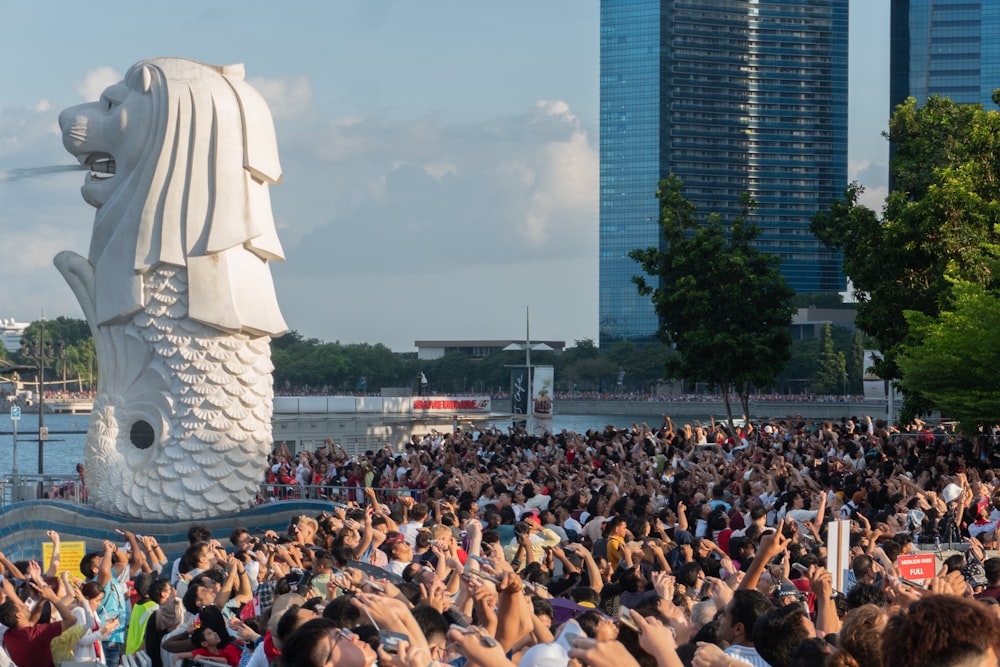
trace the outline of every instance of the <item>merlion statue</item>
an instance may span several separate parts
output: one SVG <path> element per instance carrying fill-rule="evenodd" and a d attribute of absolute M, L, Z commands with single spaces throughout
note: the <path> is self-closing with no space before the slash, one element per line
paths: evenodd
<path fill-rule="evenodd" d="M 268 187 L 281 179 L 272 117 L 261 95 L 244 81 L 243 66 L 216 67 L 178 58 L 156 58 L 135 64 L 122 81 L 106 89 L 98 102 L 75 106 L 60 113 L 64 147 L 91 169 L 82 188 L 83 198 L 97 209 L 88 258 L 64 250 L 54 261 L 78 299 L 94 336 L 100 373 L 85 449 L 85 479 L 90 499 L 100 509 L 137 518 L 196 519 L 245 509 L 254 501 L 271 443 L 272 383 L 269 338 L 286 332 L 267 263 L 284 259 L 272 216 Z"/>

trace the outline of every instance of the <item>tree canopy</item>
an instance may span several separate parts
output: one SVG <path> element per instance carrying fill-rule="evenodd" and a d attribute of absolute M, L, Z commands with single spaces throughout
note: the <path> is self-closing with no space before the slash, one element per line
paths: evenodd
<path fill-rule="evenodd" d="M 67 378 L 66 390 L 78 390 L 89 389 L 96 386 L 96 353 L 89 326 L 85 320 L 61 316 L 44 322 L 44 340 L 53 343 L 49 349 L 52 354 L 57 354 L 61 343 L 63 356 L 46 361 L 46 388 L 50 390 L 56 388 L 51 384 L 54 378 Z M 41 321 L 34 321 L 26 328 L 22 339 L 32 345 L 36 342 L 40 342 L 42 325 Z M 38 361 L 23 354 L 19 351 L 11 354 L 12 361 L 34 366 Z"/>
<path fill-rule="evenodd" d="M 816 393 L 829 394 L 846 393 L 847 375 L 846 357 L 843 352 L 835 351 L 831 325 L 827 322 L 823 328 L 819 345 L 819 361 L 817 374 L 813 389 Z"/>
<path fill-rule="evenodd" d="M 683 196 L 683 183 L 673 176 L 659 183 L 661 247 L 632 250 L 630 257 L 639 263 L 644 274 L 632 277 L 641 294 L 650 296 L 661 323 L 657 336 L 666 344 L 674 347 L 679 355 L 667 361 L 667 376 L 707 382 L 722 387 L 729 419 L 733 417 L 727 394 L 731 389 L 739 395 L 746 414 L 752 388 L 770 385 L 789 358 L 793 293 L 778 269 L 778 258 L 753 247 L 759 229 L 748 218 L 756 203 L 748 193 L 741 198 L 742 213 L 725 226 L 717 214 L 699 219 L 694 205 Z"/>
<path fill-rule="evenodd" d="M 943 413 L 959 421 L 964 432 L 975 433 L 979 426 L 997 423 L 1000 416 L 1000 375 L 995 371 L 1000 365 L 1000 299 L 996 292 L 969 281 L 954 280 L 950 307 L 933 318 L 917 311 L 907 311 L 906 320 L 920 342 L 905 347 L 898 361 L 906 387 L 918 391 Z"/>
<path fill-rule="evenodd" d="M 294 330 L 272 341 L 275 393 L 377 393 L 384 387 L 405 387 L 417 392 L 416 379 L 421 371 L 429 378 L 431 393 L 495 393 L 509 390 L 510 366 L 524 364 L 523 352 L 500 352 L 480 359 L 453 352 L 435 360 L 417 359 L 415 352 L 397 353 L 381 344 L 345 344 L 309 338 Z M 590 339 L 580 339 L 561 352 L 535 351 L 532 355 L 533 364 L 554 366 L 555 377 L 554 391 L 562 393 L 649 394 L 661 393 L 666 363 L 678 353 L 669 346 L 621 341 L 601 349 Z M 94 389 L 98 372 L 94 344 L 85 320 L 60 317 L 45 322 L 45 340 L 64 342 L 65 357 L 45 364 L 49 390 L 61 388 L 61 378 L 65 377 L 67 391 Z M 791 359 L 776 379 L 755 384 L 758 390 L 791 393 L 818 391 L 815 384 L 819 370 L 818 339 L 794 340 Z M 848 356 L 851 351 L 851 334 L 848 328 L 832 326 L 834 351 Z M 37 321 L 29 326 L 24 337 L 37 340 L 41 327 Z M 10 355 L 12 362 L 34 365 L 32 361 L 15 352 Z M 861 393 L 852 382 L 852 370 L 848 367 L 850 393 Z M 25 378 L 34 382 L 34 374 L 27 372 Z M 842 386 L 831 393 L 842 393 Z"/>
<path fill-rule="evenodd" d="M 844 254 L 844 271 L 851 278 L 858 302 L 857 324 L 875 339 L 883 358 L 875 367 L 882 377 L 897 380 L 905 395 L 904 418 L 942 406 L 925 391 L 928 385 L 908 377 L 899 364 L 900 358 L 925 344 L 924 338 L 937 330 L 932 324 L 954 309 L 955 285 L 966 283 L 982 288 L 984 298 L 995 292 L 996 284 L 992 249 L 1000 240 L 1000 113 L 984 110 L 981 106 L 960 104 L 933 97 L 918 109 L 913 98 L 898 107 L 890 120 L 887 136 L 895 151 L 889 168 L 893 186 L 881 216 L 858 202 L 863 189 L 855 183 L 848 187 L 843 198 L 815 217 L 811 228 L 818 238 Z M 939 346 L 924 350 L 942 352 Z"/>

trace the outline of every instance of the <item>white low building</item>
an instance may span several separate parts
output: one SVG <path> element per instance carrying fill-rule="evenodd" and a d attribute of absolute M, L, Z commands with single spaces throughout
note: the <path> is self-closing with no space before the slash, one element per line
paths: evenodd
<path fill-rule="evenodd" d="M 4 319 L 0 320 L 0 327 L 2 327 L 2 335 L 3 343 L 8 353 L 14 353 L 18 352 L 21 346 L 21 340 L 27 327 L 30 323 L 17 322 L 12 319 Z"/>

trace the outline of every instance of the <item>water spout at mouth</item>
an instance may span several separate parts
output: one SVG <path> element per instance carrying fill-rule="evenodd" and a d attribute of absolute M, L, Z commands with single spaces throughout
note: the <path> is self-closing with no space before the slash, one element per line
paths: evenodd
<path fill-rule="evenodd" d="M 49 166 L 13 169 L 5 171 L 0 171 L 0 184 L 18 182 L 58 173 L 85 170 L 90 168 L 86 165 L 53 165 Z"/>

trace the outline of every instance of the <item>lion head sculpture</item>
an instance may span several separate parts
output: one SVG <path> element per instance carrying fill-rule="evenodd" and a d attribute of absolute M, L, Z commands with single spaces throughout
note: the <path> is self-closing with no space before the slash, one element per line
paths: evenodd
<path fill-rule="evenodd" d="M 244 79 L 243 65 L 216 67 L 178 58 L 157 58 L 136 63 L 121 81 L 103 92 L 100 101 L 68 108 L 59 116 L 65 148 L 91 169 L 81 193 L 97 210 L 88 258 L 94 269 L 96 300 L 93 326 L 122 322 L 144 306 L 143 276 L 160 263 L 186 267 L 189 293 L 188 315 L 192 319 L 224 331 L 274 336 L 285 332 L 267 262 L 284 260 L 271 212 L 268 185 L 280 182 L 281 174 L 272 119 L 264 100 Z"/>

